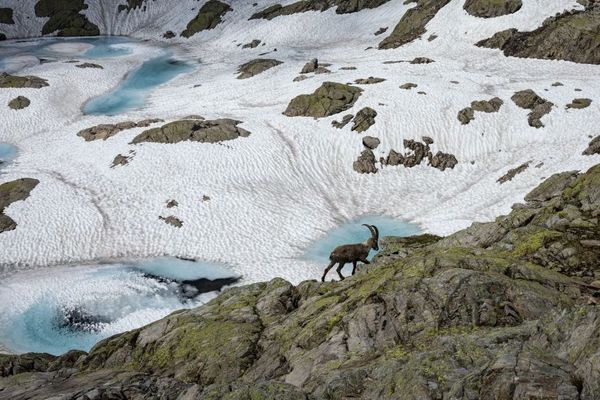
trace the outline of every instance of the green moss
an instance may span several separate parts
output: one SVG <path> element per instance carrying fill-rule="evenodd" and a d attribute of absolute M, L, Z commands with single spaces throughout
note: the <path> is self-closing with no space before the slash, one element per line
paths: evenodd
<path fill-rule="evenodd" d="M 536 252 L 550 242 L 557 238 L 561 237 L 561 233 L 556 231 L 546 230 L 541 230 L 537 232 L 528 236 L 523 237 L 519 238 L 519 242 L 514 251 L 514 256 L 521 257 L 532 254 Z"/>

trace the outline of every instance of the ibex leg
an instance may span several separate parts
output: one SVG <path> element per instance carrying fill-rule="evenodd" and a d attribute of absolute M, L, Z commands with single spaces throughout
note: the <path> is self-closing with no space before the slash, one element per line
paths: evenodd
<path fill-rule="evenodd" d="M 340 262 L 336 270 L 341 280 L 343 280 L 346 278 L 342 275 L 341 271 L 345 264 L 344 262 Z"/>
<path fill-rule="evenodd" d="M 330 269 L 334 266 L 336 262 L 335 261 L 331 261 L 329 265 L 326 268 L 322 277 L 322 282 L 325 282 L 325 278 Z"/>

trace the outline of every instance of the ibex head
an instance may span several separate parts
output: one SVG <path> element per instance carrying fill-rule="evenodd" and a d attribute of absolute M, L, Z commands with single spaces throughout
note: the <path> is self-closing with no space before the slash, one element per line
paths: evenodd
<path fill-rule="evenodd" d="M 373 225 L 363 224 L 365 226 L 370 230 L 371 234 L 371 238 L 364 243 L 374 250 L 378 251 L 379 249 L 378 242 L 379 236 L 379 232 L 377 227 Z"/>

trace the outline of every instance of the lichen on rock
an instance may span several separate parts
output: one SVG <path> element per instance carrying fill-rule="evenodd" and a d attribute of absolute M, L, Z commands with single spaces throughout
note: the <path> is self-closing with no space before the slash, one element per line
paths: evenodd
<path fill-rule="evenodd" d="M 273 59 L 260 59 L 255 59 L 241 65 L 238 69 L 238 75 L 237 79 L 245 79 L 250 78 L 263 72 L 284 63 L 280 61 Z"/>
<path fill-rule="evenodd" d="M 522 5 L 522 0 L 467 0 L 464 5 L 464 8 L 470 15 L 482 18 L 492 18 L 512 14 L 521 9 Z"/>
<path fill-rule="evenodd" d="M 192 141 L 204 143 L 216 143 L 236 139 L 240 137 L 248 137 L 250 132 L 237 126 L 242 122 L 237 120 L 227 119 L 218 119 L 214 120 L 181 120 L 168 123 L 160 127 L 147 130 L 138 135 L 132 140 L 131 144 L 138 144 L 146 142 L 161 143 L 177 143 L 183 141 Z"/>
<path fill-rule="evenodd" d="M 5 72 L 0 73 L 0 88 L 34 88 L 38 89 L 40 88 L 49 86 L 47 80 L 36 76 L 20 76 L 12 75 Z"/>
<path fill-rule="evenodd" d="M 311 94 L 298 96 L 291 100 L 283 114 L 290 117 L 299 116 L 308 116 L 317 118 L 330 116 L 341 112 L 351 108 L 362 93 L 362 89 L 349 85 L 332 82 L 325 82 Z"/>

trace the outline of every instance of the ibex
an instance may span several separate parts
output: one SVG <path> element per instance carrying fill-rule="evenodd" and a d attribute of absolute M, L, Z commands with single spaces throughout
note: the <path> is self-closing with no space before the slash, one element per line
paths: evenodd
<path fill-rule="evenodd" d="M 366 264 L 370 264 L 367 257 L 371 249 L 379 250 L 378 244 L 379 232 L 376 226 L 372 225 L 362 224 L 369 229 L 372 237 L 363 243 L 342 245 L 334 249 L 330 255 L 330 263 L 325 270 L 322 279 L 323 283 L 327 274 L 332 267 L 337 263 L 339 264 L 336 270 L 341 280 L 345 279 L 341 272 L 342 269 L 346 263 L 352 263 L 353 265 L 352 275 L 356 273 L 357 262 L 360 261 Z"/>

